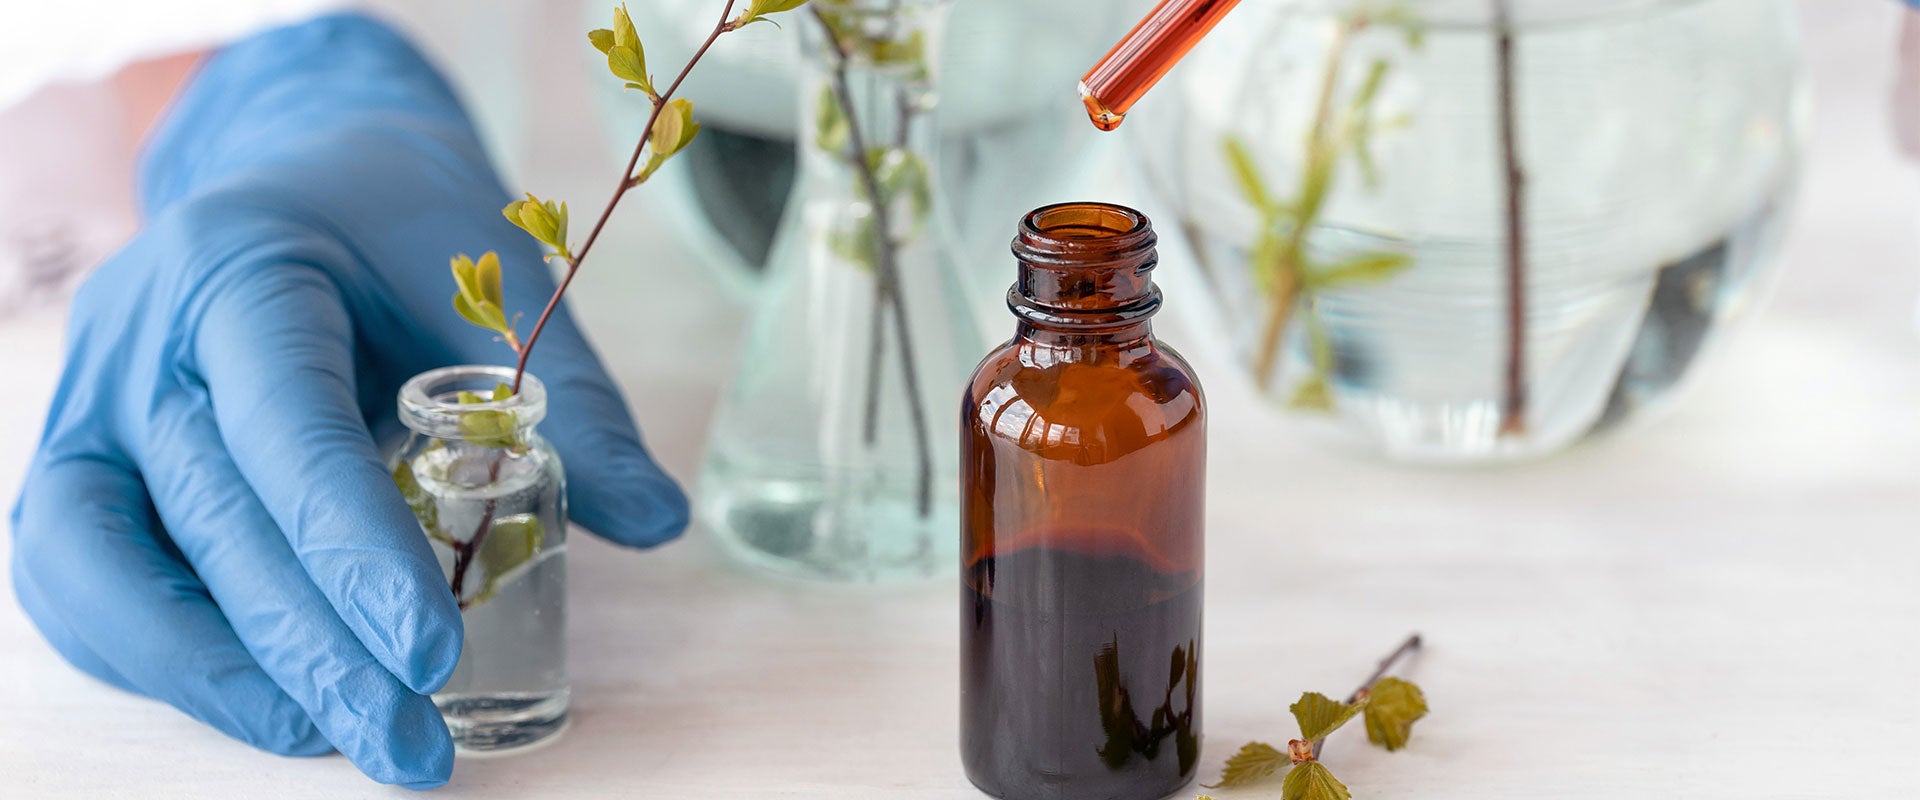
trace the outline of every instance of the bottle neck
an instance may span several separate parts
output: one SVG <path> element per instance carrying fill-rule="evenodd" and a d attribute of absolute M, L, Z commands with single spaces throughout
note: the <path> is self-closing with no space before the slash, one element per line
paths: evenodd
<path fill-rule="evenodd" d="M 1016 325 L 1016 338 L 1021 344 L 1050 350 L 1069 351 L 1080 354 L 1056 358 L 1063 361 L 1084 361 L 1086 351 L 1096 350 L 1132 352 L 1151 347 L 1153 339 L 1150 322 L 1144 321 L 1105 331 L 1093 332 L 1057 328 L 1038 325 L 1023 319 Z"/>
<path fill-rule="evenodd" d="M 1008 294 L 1008 306 L 1019 320 L 1018 335 L 1022 341 L 1055 348 L 1122 348 L 1150 344 L 1150 319 L 1161 306 L 1161 293 L 1151 280 L 1151 271 L 1157 264 L 1157 239 L 1145 214 L 1124 207 L 1099 203 L 1069 203 L 1040 208 L 1024 218 L 1011 247 L 1018 262 L 1018 279 Z"/>
<path fill-rule="evenodd" d="M 436 369 L 416 375 L 399 390 L 398 419 L 413 433 L 439 439 L 456 440 L 487 447 L 506 447 L 528 440 L 547 411 L 543 382 L 531 374 L 525 375 L 518 393 L 501 400 L 492 400 L 498 386 L 512 383 L 514 369 L 495 365 L 461 365 Z"/>

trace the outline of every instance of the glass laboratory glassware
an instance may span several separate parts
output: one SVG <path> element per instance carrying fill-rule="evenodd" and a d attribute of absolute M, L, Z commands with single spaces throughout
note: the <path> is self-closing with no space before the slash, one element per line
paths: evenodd
<path fill-rule="evenodd" d="M 1262 391 L 1284 406 L 1318 412 L 1392 459 L 1440 462 L 1499 461 L 1547 454 L 1661 405 L 1765 283 L 1796 186 L 1803 142 L 1805 96 L 1794 5 L 1784 0 L 1483 0 L 1414 3 L 1355 0 L 1305 0 L 1287 4 L 1242 4 L 1127 118 L 1152 181 L 1194 243 L 1243 364 Z"/>
<path fill-rule="evenodd" d="M 1199 384 L 1182 357 L 1153 337 L 1149 321 L 1162 300 L 1149 275 L 1156 262 L 1156 237 L 1146 216 L 1121 206 L 1075 202 L 1041 208 L 1024 218 L 1014 243 L 1019 275 L 1007 301 L 1018 319 L 1015 337 L 982 360 L 969 382 L 962 405 L 962 756 L 968 776 L 979 789 L 1000 798 L 1150 800 L 1167 796 L 1193 778 L 1198 752 L 1206 410 Z"/>
<path fill-rule="evenodd" d="M 956 258 L 978 325 L 998 325 L 1004 310 L 1004 287 L 995 268 L 1006 252 L 1006 220 L 1019 212 L 1069 195 L 1104 166 L 1103 149 L 1118 143 L 1102 142 L 1074 105 L 1061 103 L 1061 92 L 1120 35 L 1145 4 L 1140 0 L 970 0 L 954 5 L 944 24 L 938 72 L 965 80 L 943 81 L 935 123 L 940 127 L 939 172 L 954 239 L 965 255 Z M 796 175 L 797 106 L 795 84 L 806 79 L 793 26 L 754 25 L 733 33 L 706 54 L 681 91 L 698 100 L 702 131 L 697 139 L 649 182 L 650 213 L 661 215 L 692 254 L 689 267 L 744 299 L 761 288 L 770 250 Z M 627 6 L 650 46 L 658 35 L 662 52 L 691 52 L 708 31 L 722 4 L 713 0 L 652 0 Z M 649 108 L 616 82 L 597 80 L 607 69 L 597 51 L 582 47 L 580 68 L 597 77 L 590 85 L 609 134 L 605 138 L 623 161 Z M 588 2 L 582 24 L 603 27 L 606 8 Z"/>
<path fill-rule="evenodd" d="M 783 574 L 824 580 L 861 581 L 930 574 L 950 569 L 954 540 L 956 468 L 948 404 L 968 365 L 983 349 L 971 325 L 943 237 L 933 157 L 934 51 L 946 2 L 850 1 L 813 4 L 787 24 L 799 28 L 809 55 L 801 94 L 800 172 L 733 382 L 715 415 L 699 484 L 698 514 L 727 550 L 745 561 Z"/>
<path fill-rule="evenodd" d="M 534 429 L 546 412 L 544 386 L 535 376 L 525 375 L 520 392 L 502 401 L 480 402 L 493 395 L 495 385 L 513 381 L 513 369 L 496 366 L 455 366 L 428 371 L 409 380 L 399 391 L 399 418 L 410 433 L 390 459 L 393 474 L 440 562 L 462 611 L 465 643 L 453 676 L 434 697 L 459 749 L 470 752 L 499 752 L 530 746 L 558 734 L 567 723 L 570 697 L 565 646 L 566 533 L 565 480 L 560 457 Z"/>

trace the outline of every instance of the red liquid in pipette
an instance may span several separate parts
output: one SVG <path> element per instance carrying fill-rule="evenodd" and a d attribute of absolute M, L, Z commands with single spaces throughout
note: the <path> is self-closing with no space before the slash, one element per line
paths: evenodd
<path fill-rule="evenodd" d="M 1190 51 L 1240 0 L 1164 0 L 1124 37 L 1082 79 L 1078 90 L 1094 125 L 1105 132 L 1117 129 L 1132 106 L 1176 63 Z"/>

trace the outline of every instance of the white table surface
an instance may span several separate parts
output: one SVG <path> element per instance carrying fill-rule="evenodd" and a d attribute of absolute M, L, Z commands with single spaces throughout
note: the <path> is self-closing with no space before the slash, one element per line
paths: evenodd
<path fill-rule="evenodd" d="M 1294 422 L 1263 411 L 1234 372 L 1186 341 L 1174 291 L 1163 335 L 1195 354 L 1209 386 L 1216 431 L 1210 468 L 1204 776 L 1246 739 L 1289 739 L 1288 703 L 1303 689 L 1344 692 L 1405 632 L 1423 632 L 1430 646 L 1408 669 L 1434 706 L 1407 752 L 1386 755 L 1347 730 L 1329 744 L 1325 760 L 1361 798 L 1920 797 L 1920 680 L 1920 343 L 1912 319 L 1920 287 L 1915 180 L 1893 149 L 1885 118 L 1897 8 L 1875 0 L 1808 0 L 1803 6 L 1817 99 L 1812 163 L 1773 302 L 1721 352 L 1673 415 L 1634 431 L 1520 468 L 1443 471 L 1398 467 L 1323 446 Z M 623 552 L 585 536 L 575 539 L 570 594 L 575 724 L 558 745 L 522 757 L 461 761 L 442 797 L 977 798 L 958 766 L 956 593 L 952 580 L 880 590 L 827 590 L 772 583 L 731 570 L 699 531 L 655 553 Z M 0 797 L 340 797 L 406 793 L 367 782 L 340 756 L 292 760 L 250 750 L 164 706 L 96 683 L 63 663 L 9 599 L 0 611 Z M 741 311 L 685 265 L 636 208 L 623 212 L 577 306 L 617 370 L 660 460 L 683 479 L 694 475 L 708 416 L 740 332 Z M 59 314 L 0 323 L 8 390 L 0 395 L 0 498 L 15 495 L 59 364 Z M 556 178 L 533 163 L 534 182 L 590 206 L 603 166 Z M 1276 784 L 1220 797 L 1278 797 Z"/>

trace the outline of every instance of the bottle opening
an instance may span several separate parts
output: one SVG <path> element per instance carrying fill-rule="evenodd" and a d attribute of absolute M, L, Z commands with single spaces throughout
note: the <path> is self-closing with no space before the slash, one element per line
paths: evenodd
<path fill-rule="evenodd" d="M 1106 203 L 1078 202 L 1041 207 L 1024 217 L 1011 247 L 1019 263 L 1018 279 L 1008 297 L 1014 313 L 1031 322 L 1051 327 L 1102 328 L 1132 324 L 1157 311 L 1160 295 L 1149 274 L 1157 262 L 1157 238 L 1146 215 L 1134 209 Z"/>
<path fill-rule="evenodd" d="M 402 386 L 398 400 L 399 419 L 408 428 L 420 434 L 444 438 L 457 438 L 464 435 L 461 419 L 470 412 L 481 411 L 505 412 L 513 417 L 516 427 L 525 428 L 538 424 L 546 415 L 545 386 L 532 374 L 524 375 L 519 393 L 505 399 L 463 404 L 458 396 L 463 390 L 490 399 L 497 384 L 513 382 L 514 370 L 510 367 L 491 365 L 458 365 L 431 370 L 415 376 Z"/>
<path fill-rule="evenodd" d="M 1150 225 L 1144 215 L 1131 209 L 1114 205 L 1083 203 L 1076 203 L 1045 207 L 1028 215 L 1032 227 L 1041 234 L 1057 238 L 1082 239 L 1098 239 L 1111 238 L 1142 230 Z"/>

